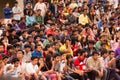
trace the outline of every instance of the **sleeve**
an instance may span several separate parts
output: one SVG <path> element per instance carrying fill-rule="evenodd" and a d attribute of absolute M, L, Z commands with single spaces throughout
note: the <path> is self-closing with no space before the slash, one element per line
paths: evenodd
<path fill-rule="evenodd" d="M 34 11 L 38 10 L 37 9 L 37 4 L 35 4 Z"/>
<path fill-rule="evenodd" d="M 4 14 L 8 14 L 9 13 L 5 10 L 7 9 L 3 9 Z"/>
<path fill-rule="evenodd" d="M 13 14 L 17 12 L 14 10 L 14 6 L 12 9 Z"/>
<path fill-rule="evenodd" d="M 76 58 L 76 60 L 74 60 L 73 64 L 74 62 L 74 66 L 79 66 L 79 62 Z"/>
<path fill-rule="evenodd" d="M 26 66 L 26 72 L 27 74 L 31 74 L 35 73 L 35 70 L 31 67 L 33 66 L 30 66 L 29 62 Z"/>

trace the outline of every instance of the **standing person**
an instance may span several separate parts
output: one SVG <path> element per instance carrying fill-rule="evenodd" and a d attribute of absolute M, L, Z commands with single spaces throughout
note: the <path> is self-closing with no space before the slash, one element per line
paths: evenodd
<path fill-rule="evenodd" d="M 24 10 L 24 16 L 28 15 L 28 13 L 31 9 L 32 11 L 31 4 L 30 2 L 26 2 L 26 6 Z"/>
<path fill-rule="evenodd" d="M 9 3 L 6 3 L 5 6 L 4 10 L 3 8 L 4 14 L 4 22 L 5 24 L 10 23 L 11 14 L 12 12 L 10 6 L 9 8 Z"/>
<path fill-rule="evenodd" d="M 45 3 L 43 3 L 43 0 L 39 0 L 35 5 L 34 10 L 35 11 L 39 9 L 41 10 L 41 15 L 44 16 L 45 16 L 47 9 L 47 7 Z"/>
<path fill-rule="evenodd" d="M 21 9 L 18 5 L 18 2 L 16 0 L 15 5 L 12 9 L 13 13 L 13 19 L 14 19 L 18 21 L 20 21 L 21 15 L 20 14 L 22 13 Z"/>

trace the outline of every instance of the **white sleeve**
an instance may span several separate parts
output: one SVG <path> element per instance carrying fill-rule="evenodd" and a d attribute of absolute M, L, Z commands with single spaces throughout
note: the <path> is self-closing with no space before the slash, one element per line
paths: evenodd
<path fill-rule="evenodd" d="M 37 2 L 34 7 L 34 11 L 38 10 L 37 9 L 37 5 L 38 7 Z"/>
<path fill-rule="evenodd" d="M 25 69 L 27 74 L 31 74 L 35 73 L 35 71 L 32 67 L 32 64 L 31 66 L 29 62 L 28 64 L 27 64 Z"/>
<path fill-rule="evenodd" d="M 12 9 L 13 14 L 14 13 L 16 13 L 15 9 L 14 11 L 14 6 Z"/>

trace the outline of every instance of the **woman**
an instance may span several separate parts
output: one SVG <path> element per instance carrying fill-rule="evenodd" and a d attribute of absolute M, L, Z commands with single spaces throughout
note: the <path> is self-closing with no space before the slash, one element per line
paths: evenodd
<path fill-rule="evenodd" d="M 48 10 L 44 18 L 44 22 L 45 24 L 49 24 L 53 23 L 53 14 L 51 13 L 52 12 Z"/>
<path fill-rule="evenodd" d="M 32 25 L 35 21 L 36 22 L 35 18 L 34 13 L 31 9 L 28 13 L 28 16 L 26 16 L 26 26 Z"/>

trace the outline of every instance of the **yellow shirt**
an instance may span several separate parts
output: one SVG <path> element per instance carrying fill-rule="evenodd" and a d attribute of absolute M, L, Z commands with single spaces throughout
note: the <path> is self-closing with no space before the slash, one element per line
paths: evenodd
<path fill-rule="evenodd" d="M 59 49 L 60 51 L 61 52 L 62 52 L 67 49 L 66 45 L 64 44 L 65 45 L 61 45 Z M 73 53 L 72 49 L 70 49 L 70 53 L 65 53 L 67 56 L 67 54 L 71 54 L 73 57 Z"/>
<path fill-rule="evenodd" d="M 88 23 L 89 19 L 87 15 L 85 17 L 82 13 L 79 17 L 79 24 L 80 24 L 84 25 Z"/>

